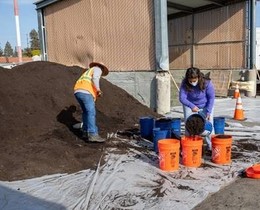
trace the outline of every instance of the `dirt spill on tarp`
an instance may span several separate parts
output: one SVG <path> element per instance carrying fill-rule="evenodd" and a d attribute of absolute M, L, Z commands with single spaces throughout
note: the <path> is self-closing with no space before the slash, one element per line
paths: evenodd
<path fill-rule="evenodd" d="M 81 120 L 81 110 L 73 95 L 73 87 L 76 80 L 84 70 L 78 67 L 70 67 L 50 62 L 40 62 L 32 62 L 17 66 L 10 70 L 5 69 L 0 67 L 0 85 L 1 83 L 0 96 L 1 100 L 0 107 L 0 151 L 1 155 L 0 162 L 0 180 L 14 180 L 21 179 L 49 174 L 67 172 L 73 172 L 84 169 L 95 167 L 100 158 L 104 148 L 111 146 L 109 141 L 104 144 L 91 144 L 83 142 L 79 137 L 79 133 L 70 127 Z M 105 79 L 101 79 L 101 87 L 105 95 L 97 101 L 97 122 L 101 136 L 106 137 L 107 133 L 116 132 L 120 130 L 135 128 L 135 124 L 139 123 L 139 117 L 144 116 L 149 116 L 160 117 L 154 111 L 143 105 L 125 91 L 109 82 Z"/>
<path fill-rule="evenodd" d="M 259 140 L 251 138 L 252 139 L 242 139 L 234 141 L 233 140 L 232 147 L 232 154 L 231 152 L 232 159 L 242 159 L 246 161 L 247 157 L 246 153 L 251 152 L 249 153 L 260 151 L 260 145 Z"/>

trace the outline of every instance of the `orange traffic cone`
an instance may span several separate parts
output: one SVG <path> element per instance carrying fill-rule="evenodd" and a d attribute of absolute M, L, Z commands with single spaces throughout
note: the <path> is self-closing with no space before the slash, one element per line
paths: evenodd
<path fill-rule="evenodd" d="M 234 94 L 235 95 L 233 96 L 236 100 L 240 95 L 239 88 L 239 86 L 240 85 L 236 84 L 236 88 Z"/>
<path fill-rule="evenodd" d="M 244 112 L 242 104 L 242 102 L 240 94 L 239 95 L 236 102 L 236 106 L 234 114 L 234 119 L 237 120 L 245 120 L 244 116 Z"/>

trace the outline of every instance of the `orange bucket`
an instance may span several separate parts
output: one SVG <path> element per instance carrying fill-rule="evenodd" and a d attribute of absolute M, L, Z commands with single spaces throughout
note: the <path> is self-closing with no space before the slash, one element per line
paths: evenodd
<path fill-rule="evenodd" d="M 202 153 L 203 138 L 200 136 L 185 136 L 181 138 L 182 152 L 182 164 L 189 167 L 198 167 L 201 165 Z"/>
<path fill-rule="evenodd" d="M 214 135 L 211 140 L 212 142 L 212 162 L 216 163 L 217 164 L 227 164 L 231 162 L 231 154 L 232 136 L 230 135 Z"/>
<path fill-rule="evenodd" d="M 180 141 L 175 139 L 162 139 L 158 141 L 159 159 L 159 166 L 161 170 L 167 171 L 171 171 L 178 170 L 179 168 L 179 157 Z"/>

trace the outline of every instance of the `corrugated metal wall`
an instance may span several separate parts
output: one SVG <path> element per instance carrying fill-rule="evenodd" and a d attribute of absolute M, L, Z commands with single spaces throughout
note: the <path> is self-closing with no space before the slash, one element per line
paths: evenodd
<path fill-rule="evenodd" d="M 245 16 L 246 10 L 246 2 L 231 5 L 217 9 L 204 12 L 176 19 L 170 20 L 168 25 L 169 33 L 169 45 L 170 69 L 186 69 L 192 65 L 202 69 L 234 69 L 245 68 L 246 64 L 246 36 L 245 38 L 246 30 Z"/>
<path fill-rule="evenodd" d="M 112 70 L 120 70 L 124 71 L 131 70 L 155 70 L 155 49 L 153 0 L 140 0 L 136 1 L 130 0 L 80 0 L 64 0 L 47 7 L 44 11 L 46 30 L 47 53 L 49 61 L 57 62 L 67 65 L 74 65 L 85 66 L 90 62 L 94 60 L 103 62 Z"/>
<path fill-rule="evenodd" d="M 260 27 L 257 27 L 256 30 L 256 67 L 259 71 L 260 69 Z"/>

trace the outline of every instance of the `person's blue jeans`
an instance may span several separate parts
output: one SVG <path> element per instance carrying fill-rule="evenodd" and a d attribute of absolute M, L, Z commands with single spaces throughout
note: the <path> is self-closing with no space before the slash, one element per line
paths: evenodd
<path fill-rule="evenodd" d="M 90 134 L 95 135 L 99 134 L 98 133 L 97 127 L 96 124 L 96 112 L 94 99 L 92 95 L 84 93 L 78 92 L 74 94 L 77 100 L 80 105 L 82 110 L 83 130 Z"/>
<path fill-rule="evenodd" d="M 205 138 L 207 145 L 207 149 L 210 150 L 212 149 L 211 136 L 213 134 L 214 134 L 213 118 L 214 114 L 214 106 L 211 113 L 210 120 L 208 121 L 210 121 L 213 127 L 213 129 L 210 135 L 205 136 Z M 191 115 L 195 113 L 196 112 L 192 112 L 191 108 L 187 107 L 188 106 L 183 106 L 184 118 L 186 124 L 186 122 L 187 118 Z M 207 113 L 206 108 L 204 108 L 200 111 L 204 114 L 205 117 Z M 185 128 L 185 135 L 189 136 L 189 134 Z"/>

